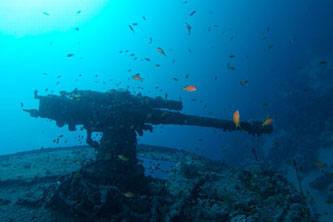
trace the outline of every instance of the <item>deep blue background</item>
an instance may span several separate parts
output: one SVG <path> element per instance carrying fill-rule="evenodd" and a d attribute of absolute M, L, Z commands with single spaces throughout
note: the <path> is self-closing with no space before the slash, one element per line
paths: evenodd
<path fill-rule="evenodd" d="M 309 0 L 251 1 L 236 0 L 232 1 L 211 0 L 205 1 L 190 1 L 186 4 L 182 1 L 145 1 L 110 1 L 93 17 L 83 19 L 89 8 L 78 5 L 72 12 L 72 19 L 68 20 L 54 14 L 47 16 L 43 15 L 41 10 L 34 22 L 42 21 L 47 25 L 47 19 L 58 20 L 58 24 L 71 27 L 63 30 L 41 27 L 39 31 L 32 33 L 20 33 L 18 23 L 13 24 L 12 30 L 17 26 L 18 32 L 1 30 L 0 35 L 0 99 L 1 103 L 0 154 L 10 153 L 43 147 L 65 146 L 78 144 L 74 136 L 79 133 L 69 133 L 66 128 L 58 129 L 54 122 L 32 118 L 21 110 L 20 102 L 24 103 L 24 108 L 36 108 L 38 104 L 33 99 L 33 91 L 37 88 L 41 93 L 47 88 L 57 94 L 60 90 L 71 90 L 75 88 L 104 91 L 114 88 L 129 88 L 133 92 L 141 92 L 146 95 L 155 96 L 169 94 L 169 99 L 182 100 L 184 107 L 183 113 L 231 119 L 234 111 L 238 108 L 242 120 L 254 119 L 263 120 L 268 116 L 275 117 L 276 131 L 279 130 L 280 109 L 285 110 L 291 107 L 281 107 L 276 103 L 278 98 L 299 86 L 289 82 L 290 78 L 299 71 L 298 66 L 304 67 L 308 73 L 315 73 L 320 67 L 313 65 L 324 59 L 332 64 L 333 33 L 332 0 L 313 1 Z M 164 128 L 156 127 L 154 133 L 147 133 L 140 139 L 141 143 L 167 146 L 190 150 L 200 147 L 198 152 L 216 159 L 241 160 L 251 158 L 249 150 L 271 136 L 263 138 L 253 138 L 242 132 L 224 133 L 214 129 L 191 127 L 165 126 Z M 51 142 L 61 133 L 69 140 L 67 144 L 60 142 L 57 146 Z M 181 89 L 188 84 L 192 84 L 199 88 L 197 92 L 189 93 Z M 129 77 L 140 72 L 143 82 L 133 80 Z M 133 34 L 128 25 L 134 22 L 138 23 Z M 191 37 L 187 33 L 185 22 L 192 26 Z M 236 68 L 235 72 L 227 69 L 227 61 Z M 159 54 L 156 47 L 163 48 L 167 56 Z M 248 86 L 241 86 L 241 80 L 249 80 Z M 134 62 L 131 53 L 135 53 L 139 58 Z M 77 16 L 76 11 L 83 8 L 87 9 Z M 65 57 L 69 53 L 75 53 L 72 58 Z M 151 61 L 140 61 L 147 56 Z M 195 9 L 197 14 L 188 16 Z M 129 53 L 118 53 L 127 49 Z M 228 58 L 232 53 L 236 58 Z M 152 36 L 152 45 L 148 44 Z M 173 81 L 174 76 L 180 81 Z M 190 78 L 185 79 L 186 72 Z M 162 92 L 154 86 L 159 86 Z M 74 30 L 78 26 L 80 31 Z M 161 64 L 159 68 L 154 64 Z M 263 103 L 270 104 L 264 107 Z"/>

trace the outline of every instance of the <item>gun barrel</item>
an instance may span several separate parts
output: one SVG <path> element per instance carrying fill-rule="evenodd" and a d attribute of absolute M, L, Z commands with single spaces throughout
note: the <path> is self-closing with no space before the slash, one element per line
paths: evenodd
<path fill-rule="evenodd" d="M 190 115 L 183 114 L 179 112 L 173 112 L 156 110 L 153 115 L 150 119 L 150 124 L 167 124 L 186 125 L 206 127 L 211 127 L 220 129 L 224 131 L 237 131 L 235 130 L 245 131 L 252 135 L 269 134 L 273 132 L 273 126 L 271 125 L 263 126 L 261 121 L 253 121 L 249 122 L 245 121 L 240 122 L 240 127 L 236 127 L 234 122 L 231 120 L 226 120 L 215 118 L 205 117 Z"/>

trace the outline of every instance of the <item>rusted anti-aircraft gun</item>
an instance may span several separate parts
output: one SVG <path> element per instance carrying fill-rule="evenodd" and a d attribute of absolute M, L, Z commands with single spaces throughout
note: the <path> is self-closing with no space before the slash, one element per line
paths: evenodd
<path fill-rule="evenodd" d="M 61 92 L 59 96 L 55 95 L 40 96 L 36 90 L 34 97 L 39 100 L 39 109 L 23 109 L 33 117 L 47 118 L 56 121 L 57 126 L 61 127 L 67 124 L 70 131 L 76 130 L 76 126 L 81 125 L 87 132 L 87 137 L 86 142 L 97 150 L 97 154 L 96 161 L 82 168 L 80 172 L 81 185 L 84 183 L 115 187 L 124 193 L 135 190 L 136 193 L 146 194 L 149 193 L 149 183 L 144 175 L 144 170 L 142 165 L 138 162 L 136 149 L 137 141 L 137 134 L 142 135 L 145 130 L 153 131 L 152 125 L 163 124 L 187 125 L 218 128 L 224 131 L 230 131 L 241 130 L 253 135 L 270 134 L 273 130 L 272 124 L 264 127 L 261 121 L 256 121 L 248 122 L 244 121 L 240 122 L 241 128 L 235 126 L 233 120 L 227 120 L 189 115 L 178 112 L 183 109 L 181 101 L 165 100 L 160 97 L 155 98 L 139 95 L 132 95 L 127 91 L 122 91 L 112 90 L 106 93 L 84 90 L 75 90 L 71 92 Z M 75 195 L 68 191 L 73 190 L 73 186 L 81 186 L 73 184 L 73 176 L 64 180 L 61 189 L 49 196 L 49 202 L 59 202 L 59 198 L 62 197 L 64 206 L 71 204 L 63 198 L 67 195 Z M 91 136 L 93 132 L 101 132 L 102 136 L 100 141 L 94 141 Z M 87 190 L 81 187 L 75 190 L 82 193 L 68 199 L 77 198 L 82 195 L 87 194 Z M 78 180 L 76 173 L 76 180 Z"/>

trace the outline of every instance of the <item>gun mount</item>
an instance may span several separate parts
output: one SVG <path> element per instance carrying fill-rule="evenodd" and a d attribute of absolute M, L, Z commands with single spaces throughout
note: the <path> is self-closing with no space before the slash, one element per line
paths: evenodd
<path fill-rule="evenodd" d="M 98 189 L 96 186 L 108 186 L 114 187 L 123 193 L 136 191 L 135 194 L 148 195 L 152 192 L 148 184 L 152 179 L 145 176 L 143 166 L 138 162 L 136 149 L 137 141 L 137 134 L 142 135 L 144 130 L 153 131 L 152 125 L 165 124 L 187 125 L 218 128 L 224 131 L 242 130 L 252 135 L 270 134 L 274 129 L 271 125 L 263 127 L 261 121 L 241 122 L 241 128 L 236 128 L 232 120 L 226 120 L 182 114 L 182 103 L 178 101 L 165 100 L 160 97 L 154 98 L 140 95 L 132 95 L 127 91 L 120 91 L 112 90 L 106 93 L 84 90 L 75 90 L 71 92 L 61 92 L 59 96 L 55 95 L 39 96 L 35 90 L 35 98 L 39 100 L 39 109 L 23 109 L 33 117 L 47 118 L 56 121 L 57 126 L 61 127 L 67 124 L 70 131 L 75 131 L 77 125 L 82 125 L 87 131 L 87 137 L 86 142 L 97 150 L 97 156 L 95 161 L 83 167 L 80 171 L 79 176 L 69 176 L 62 181 L 61 188 L 56 189 L 48 195 L 48 204 L 55 208 L 67 208 L 79 214 L 84 204 L 91 205 L 91 198 L 87 198 L 83 201 L 83 196 L 94 196 Z M 102 132 L 102 139 L 98 142 L 93 140 L 90 135 L 94 132 Z M 74 194 L 69 191 L 74 189 L 78 192 Z M 72 200 L 76 200 L 75 205 Z"/>

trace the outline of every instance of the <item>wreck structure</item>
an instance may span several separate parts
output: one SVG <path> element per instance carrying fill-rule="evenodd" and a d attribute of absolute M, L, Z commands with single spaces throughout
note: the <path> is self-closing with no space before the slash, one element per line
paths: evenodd
<path fill-rule="evenodd" d="M 36 90 L 34 97 L 39 100 L 39 109 L 23 109 L 32 116 L 54 120 L 59 128 L 67 124 L 70 131 L 74 131 L 78 126 L 82 126 L 87 132 L 86 143 L 95 148 L 97 153 L 96 160 L 83 166 L 79 172 L 65 177 L 52 190 L 48 190 L 43 201 L 45 205 L 55 209 L 64 211 L 88 218 L 94 218 L 100 216 L 110 218 L 118 212 L 120 207 L 116 204 L 120 201 L 135 213 L 135 221 L 141 221 L 139 215 L 147 209 L 151 208 L 152 199 L 148 197 L 156 195 L 163 196 L 162 186 L 155 187 L 156 180 L 144 175 L 144 169 L 137 157 L 137 135 L 143 135 L 143 131 L 153 131 L 153 125 L 164 124 L 186 125 L 219 128 L 223 131 L 231 131 L 240 130 L 255 135 L 270 134 L 273 130 L 273 125 L 263 126 L 261 121 L 240 122 L 241 128 L 236 128 L 233 121 L 184 114 L 180 112 L 183 108 L 181 101 L 165 100 L 160 97 L 154 98 L 141 95 L 132 95 L 127 91 L 112 90 L 105 93 L 86 90 L 75 90 L 71 92 L 62 91 L 59 95 L 52 95 L 40 96 Z M 94 141 L 91 136 L 93 132 L 102 132 L 101 141 Z M 133 204 L 132 197 L 136 197 L 135 210 Z M 113 203 L 106 206 L 106 202 Z M 139 204 L 141 209 L 136 209 Z"/>

